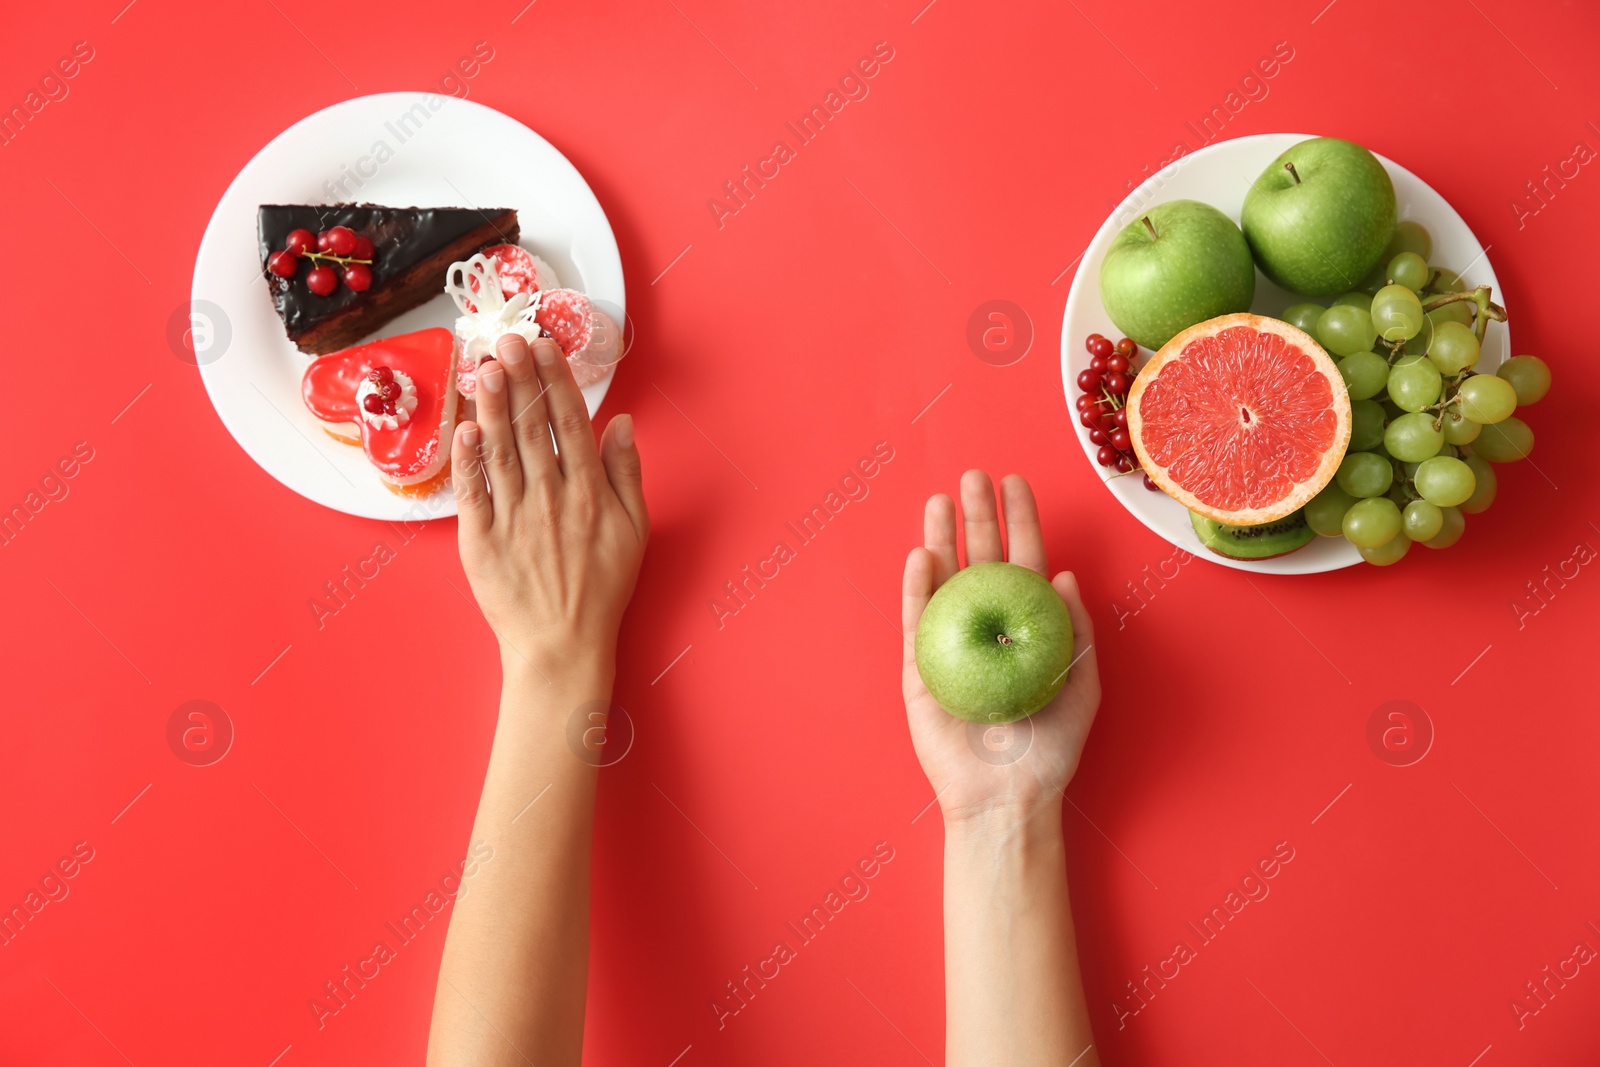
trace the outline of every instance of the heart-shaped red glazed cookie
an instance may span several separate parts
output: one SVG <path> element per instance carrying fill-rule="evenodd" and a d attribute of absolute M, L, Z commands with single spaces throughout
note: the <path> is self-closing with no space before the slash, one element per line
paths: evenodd
<path fill-rule="evenodd" d="M 303 374 L 302 395 L 308 409 L 335 436 L 353 443 L 358 432 L 364 453 L 390 488 L 410 496 L 431 492 L 446 475 L 449 445 L 459 409 L 455 377 L 455 340 L 450 330 L 436 327 L 363 344 L 315 359 Z"/>

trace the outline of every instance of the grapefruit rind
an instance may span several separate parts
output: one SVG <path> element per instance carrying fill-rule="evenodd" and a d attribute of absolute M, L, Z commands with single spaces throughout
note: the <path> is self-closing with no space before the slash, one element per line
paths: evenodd
<path fill-rule="evenodd" d="M 1217 522 L 1233 525 L 1253 525 L 1278 521 L 1302 507 L 1331 481 L 1345 454 L 1350 435 L 1351 411 L 1347 389 L 1333 360 L 1306 332 L 1279 320 L 1246 312 L 1216 317 L 1183 330 L 1166 343 L 1139 372 L 1131 388 L 1126 403 L 1129 436 L 1142 468 L 1163 491 L 1187 508 Z M 1334 416 L 1333 427 L 1325 429 L 1327 440 L 1315 465 L 1288 485 L 1277 499 L 1228 505 L 1211 492 L 1206 500 L 1189 489 L 1171 469 L 1186 458 L 1167 455 L 1165 466 L 1156 460 L 1143 439 L 1146 430 L 1142 402 L 1146 392 L 1168 367 L 1188 358 L 1191 344 L 1239 327 L 1275 336 L 1283 343 L 1300 351 L 1312 364 L 1311 373 L 1325 377 L 1328 387 L 1328 408 Z"/>

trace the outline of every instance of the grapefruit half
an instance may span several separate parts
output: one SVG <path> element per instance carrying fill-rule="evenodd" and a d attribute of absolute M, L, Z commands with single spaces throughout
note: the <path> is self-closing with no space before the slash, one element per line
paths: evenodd
<path fill-rule="evenodd" d="M 1350 437 L 1351 413 L 1347 390 L 1332 359 L 1308 334 L 1289 324 L 1263 316 L 1240 312 L 1210 319 L 1176 334 L 1140 370 L 1127 398 L 1127 423 L 1131 441 L 1145 472 L 1169 495 L 1194 512 L 1229 526 L 1271 523 L 1296 511 L 1329 483 L 1343 458 Z"/>

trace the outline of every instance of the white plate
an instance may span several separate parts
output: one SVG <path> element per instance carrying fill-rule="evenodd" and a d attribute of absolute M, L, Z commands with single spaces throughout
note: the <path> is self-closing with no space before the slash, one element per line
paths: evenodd
<path fill-rule="evenodd" d="M 421 501 L 399 496 L 386 489 L 359 449 L 337 442 L 322 430 L 301 402 L 301 377 L 311 358 L 290 343 L 270 299 L 258 259 L 257 210 L 260 204 L 359 201 L 395 206 L 509 207 L 518 210 L 522 246 L 548 260 L 565 286 L 580 290 L 617 311 L 626 307 L 620 254 L 607 218 L 584 179 L 563 155 L 534 131 L 496 110 L 452 97 L 421 93 L 386 93 L 351 99 L 308 116 L 272 140 L 242 169 L 218 203 L 199 247 L 189 310 L 202 379 L 223 424 L 252 459 L 284 485 L 313 501 L 346 513 L 376 519 L 413 519 L 456 514 L 454 497 L 448 487 Z M 388 323 L 378 334 L 388 336 L 433 326 L 452 327 L 457 314 L 440 277 L 440 296 Z M 583 389 L 591 416 L 597 410 L 612 378 Z"/>
<path fill-rule="evenodd" d="M 1073 425 L 1092 468 L 1105 480 L 1109 491 L 1138 520 L 1171 543 L 1220 565 L 1263 573 L 1296 574 L 1328 571 L 1363 562 L 1357 550 L 1342 538 L 1318 538 L 1297 552 L 1261 561 L 1231 560 L 1201 547 L 1185 509 L 1163 493 L 1148 491 L 1137 474 L 1114 478 L 1094 461 L 1097 450 L 1071 404 L 1078 394 L 1076 379 L 1090 360 L 1083 341 L 1096 331 L 1115 340 L 1121 336 L 1104 310 L 1099 297 L 1098 274 L 1105 254 L 1116 234 L 1152 205 L 1179 199 L 1193 199 L 1214 205 L 1238 223 L 1246 192 L 1254 180 L 1285 149 L 1313 135 L 1283 133 L 1254 135 L 1215 143 L 1182 158 L 1143 182 L 1103 223 L 1082 258 L 1066 302 L 1061 341 L 1063 383 Z M 1470 284 L 1493 286 L 1495 302 L 1505 305 L 1503 294 L 1483 248 L 1457 212 L 1425 182 L 1399 165 L 1379 155 L 1395 186 L 1399 218 L 1420 222 L 1433 235 L 1432 263 L 1459 269 Z M 1252 311 L 1270 316 L 1303 299 L 1281 289 L 1258 272 Z M 1489 329 L 1477 369 L 1490 371 L 1509 356 L 1509 333 L 1503 322 Z"/>

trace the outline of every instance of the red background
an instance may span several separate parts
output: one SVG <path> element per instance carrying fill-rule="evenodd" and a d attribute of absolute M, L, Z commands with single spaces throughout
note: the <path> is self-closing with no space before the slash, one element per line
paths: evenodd
<path fill-rule="evenodd" d="M 17 1063 L 420 1063 L 445 925 L 437 921 L 320 1030 L 308 1003 L 463 856 L 491 736 L 498 680 L 491 636 L 464 597 L 452 520 L 434 522 L 402 548 L 393 529 L 306 503 L 257 469 L 222 430 L 196 374 L 165 341 L 213 205 L 237 170 L 271 137 L 306 114 L 359 93 L 434 87 L 482 40 L 495 52 L 464 89 L 543 133 L 586 174 L 617 230 L 638 340 L 604 407 L 636 414 L 656 532 L 623 637 L 617 699 L 637 723 L 636 747 L 602 776 L 586 1060 L 593 1064 L 937 1063 L 942 1053 L 940 826 L 908 741 L 898 697 L 897 582 L 924 500 L 972 466 L 1030 476 L 1041 500 L 1053 564 L 1077 569 L 1097 621 L 1106 697 L 1066 811 L 1073 900 L 1097 1042 L 1107 1063 L 1545 1064 L 1586 1062 L 1600 1052 L 1600 972 L 1586 966 L 1520 1027 L 1510 999 L 1600 933 L 1592 648 L 1600 580 L 1586 568 L 1537 603 L 1525 587 L 1600 538 L 1587 430 L 1600 397 L 1587 370 L 1599 179 L 1588 166 L 1520 220 L 1512 203 L 1582 141 L 1597 149 L 1597 15 L 1581 5 L 1474 0 L 1408 15 L 1376 0 L 1214 5 L 985 5 L 966 0 L 744 5 L 714 0 L 401 4 L 95 2 L 8 11 L 0 101 L 9 110 L 80 40 L 95 56 L 0 155 L 8 239 L 0 265 L 17 402 L 0 425 L 0 506 L 17 505 L 80 440 L 95 456 L 0 554 L 6 624 L 0 906 L 13 907 L 81 840 L 95 856 L 0 956 L 0 1062 Z M 1196 559 L 1139 608 L 1126 586 L 1173 551 L 1116 507 L 1075 442 L 1058 372 L 1059 321 L 1074 261 L 1112 206 L 1281 43 L 1294 54 L 1223 133 L 1299 130 L 1347 136 L 1402 162 L 1447 196 L 1492 249 L 1518 349 L 1547 357 L 1558 389 L 1532 412 L 1539 468 L 1502 469 L 1500 500 L 1452 551 L 1316 577 L 1253 578 Z M 882 40 L 895 54 L 857 101 L 721 229 L 706 202 Z M 719 1032 L 708 1004 L 881 840 L 895 852 L 870 889 Z M 720 630 L 710 601 L 881 440 L 895 451 L 869 489 Z M 1280 841 L 1295 857 L 1228 929 L 1119 1030 L 1116 1000 Z M 1014 300 L 1032 317 L 1033 349 L 1007 368 L 982 363 L 964 341 L 968 315 L 989 299 Z M 167 748 L 167 718 L 191 698 L 224 707 L 238 735 L 221 763 L 189 767 Z M 1389 699 L 1421 705 L 1437 739 L 1415 766 L 1388 766 L 1367 744 L 1368 717 Z M 381 539 L 398 557 L 320 630 L 307 602 Z"/>

